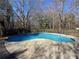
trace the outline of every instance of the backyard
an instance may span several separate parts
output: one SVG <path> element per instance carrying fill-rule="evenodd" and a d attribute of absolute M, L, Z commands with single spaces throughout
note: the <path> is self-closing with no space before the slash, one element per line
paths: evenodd
<path fill-rule="evenodd" d="M 0 59 L 79 59 L 79 0 L 0 0 Z"/>

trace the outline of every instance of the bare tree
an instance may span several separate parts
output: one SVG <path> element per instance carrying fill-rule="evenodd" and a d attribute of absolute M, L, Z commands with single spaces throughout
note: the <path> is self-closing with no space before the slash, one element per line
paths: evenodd
<path fill-rule="evenodd" d="M 7 29 L 10 29 L 11 28 L 10 23 L 11 25 L 10 21 L 13 16 L 11 15 L 13 15 L 12 8 L 9 2 L 9 0 L 3 0 L 1 1 L 0 2 L 0 11 L 1 13 L 0 14 L 3 16 L 1 17 L 0 15 L 1 18 L 0 17 L 0 22 L 2 26 L 3 29 L 2 29 L 4 33 Z"/>
<path fill-rule="evenodd" d="M 15 3 L 15 6 L 13 6 L 14 10 L 14 14 L 18 17 L 18 21 L 19 19 L 22 24 L 22 28 L 24 28 L 28 30 L 31 30 L 31 25 L 30 21 L 32 21 L 31 18 L 33 19 L 34 15 L 32 14 L 36 14 L 36 16 L 39 11 L 39 14 L 42 8 L 41 7 L 43 6 L 39 6 L 42 4 L 42 1 L 38 0 L 20 0 L 18 1 L 15 0 L 11 1 L 11 4 L 14 5 Z M 39 8 L 38 9 L 38 7 L 39 7 Z"/>

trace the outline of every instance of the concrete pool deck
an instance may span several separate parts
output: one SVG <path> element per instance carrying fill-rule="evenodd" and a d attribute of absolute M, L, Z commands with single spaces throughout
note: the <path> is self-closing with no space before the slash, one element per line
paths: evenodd
<path fill-rule="evenodd" d="M 78 51 L 79 47 L 79 43 L 78 42 L 72 43 L 65 43 L 63 42 L 61 43 L 54 41 L 42 39 L 37 40 L 39 39 L 35 39 L 35 40 L 24 41 L 20 42 L 14 42 L 8 43 L 8 41 L 5 45 L 7 50 L 10 54 L 15 53 L 15 56 L 19 59 L 47 59 L 45 58 L 50 59 L 60 59 L 58 58 L 63 59 L 79 59 L 79 49 Z M 19 52 L 21 51 L 25 51 L 26 52 L 22 52 L 20 55 Z"/>

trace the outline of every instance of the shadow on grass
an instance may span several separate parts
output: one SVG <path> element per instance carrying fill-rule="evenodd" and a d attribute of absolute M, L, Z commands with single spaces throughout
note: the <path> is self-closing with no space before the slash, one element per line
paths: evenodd
<path fill-rule="evenodd" d="M 26 49 L 22 51 L 17 51 L 10 54 L 5 58 L 7 59 L 18 59 L 17 56 L 25 52 L 26 51 L 28 50 Z"/>
<path fill-rule="evenodd" d="M 18 59 L 17 56 L 21 54 L 26 51 L 27 51 L 27 49 L 20 51 L 16 51 L 10 54 L 7 50 L 4 44 L 5 44 L 5 43 L 4 39 L 3 41 L 0 41 L 0 59 Z"/>
<path fill-rule="evenodd" d="M 6 58 L 9 54 L 9 53 L 5 47 L 4 43 L 5 45 L 5 41 L 3 40 L 1 40 L 0 43 L 0 59 L 6 59 Z"/>

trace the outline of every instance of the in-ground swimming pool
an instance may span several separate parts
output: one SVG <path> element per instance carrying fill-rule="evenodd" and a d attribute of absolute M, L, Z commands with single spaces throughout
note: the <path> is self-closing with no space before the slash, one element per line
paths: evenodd
<path fill-rule="evenodd" d="M 42 38 L 43 39 L 47 39 L 59 42 L 71 42 L 75 41 L 71 38 L 66 37 L 54 34 L 44 33 L 37 33 L 33 34 L 29 34 L 19 35 L 8 36 L 7 42 L 8 41 L 12 42 L 10 41 L 15 42 L 27 40 L 32 40 Z"/>

